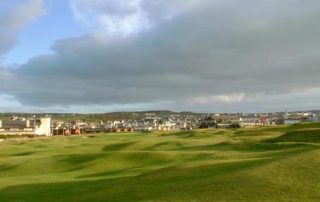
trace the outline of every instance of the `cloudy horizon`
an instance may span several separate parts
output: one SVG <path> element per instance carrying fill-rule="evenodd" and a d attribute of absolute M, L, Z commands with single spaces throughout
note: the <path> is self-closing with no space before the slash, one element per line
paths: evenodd
<path fill-rule="evenodd" d="M 320 2 L 315 0 L 300 1 L 296 0 L 188 0 L 184 1 L 172 0 L 22 0 L 0 1 L 0 112 L 63 112 L 88 113 L 122 111 L 165 110 L 203 112 L 264 112 L 306 110 L 320 109 L 320 67 L 320 29 L 318 25 Z"/>

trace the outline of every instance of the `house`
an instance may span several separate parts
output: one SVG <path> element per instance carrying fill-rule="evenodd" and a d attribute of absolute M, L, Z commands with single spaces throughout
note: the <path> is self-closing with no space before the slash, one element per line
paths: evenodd
<path fill-rule="evenodd" d="M 159 127 L 157 128 L 158 130 L 167 131 L 176 130 L 177 126 L 176 128 L 176 123 L 173 122 L 169 120 L 165 121 L 161 121 L 163 122 L 157 126 Z"/>
<path fill-rule="evenodd" d="M 210 116 L 206 116 L 208 117 L 204 117 L 201 121 L 200 119 L 200 123 L 199 128 L 215 128 L 217 124 L 217 121 L 213 118 Z"/>
<path fill-rule="evenodd" d="M 241 127 L 251 127 L 262 126 L 266 125 L 266 120 L 263 116 L 262 118 L 256 117 L 246 117 L 244 118 L 240 118 L 239 120 Z"/>
<path fill-rule="evenodd" d="M 308 117 L 308 121 L 313 122 L 318 122 L 319 120 L 319 118 L 317 114 L 312 114 L 312 115 Z"/>

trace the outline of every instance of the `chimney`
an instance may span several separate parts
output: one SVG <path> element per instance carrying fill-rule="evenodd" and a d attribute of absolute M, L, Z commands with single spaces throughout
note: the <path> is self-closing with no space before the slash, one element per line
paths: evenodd
<path fill-rule="evenodd" d="M 0 128 L 2 128 L 3 127 L 2 122 L 2 120 L 0 120 Z"/>
<path fill-rule="evenodd" d="M 26 121 L 26 128 L 30 128 L 30 120 L 28 118 Z"/>

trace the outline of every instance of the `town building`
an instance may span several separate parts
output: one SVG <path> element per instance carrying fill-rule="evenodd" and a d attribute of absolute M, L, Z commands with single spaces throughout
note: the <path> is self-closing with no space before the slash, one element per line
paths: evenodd
<path fill-rule="evenodd" d="M 284 125 L 291 125 L 301 123 L 301 120 L 299 119 L 285 119 L 284 121 Z"/>
<path fill-rule="evenodd" d="M 20 119 L 0 120 L 0 134 L 3 135 L 40 135 L 51 136 L 51 118 L 43 118 L 39 119 L 26 119 L 22 120 Z"/>

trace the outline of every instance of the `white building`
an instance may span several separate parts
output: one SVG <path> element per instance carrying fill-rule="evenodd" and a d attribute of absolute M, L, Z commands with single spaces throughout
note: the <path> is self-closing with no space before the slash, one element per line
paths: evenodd
<path fill-rule="evenodd" d="M 51 118 L 41 118 L 40 121 L 40 125 L 36 125 L 35 128 L 35 135 L 39 135 L 52 136 L 51 129 Z"/>

